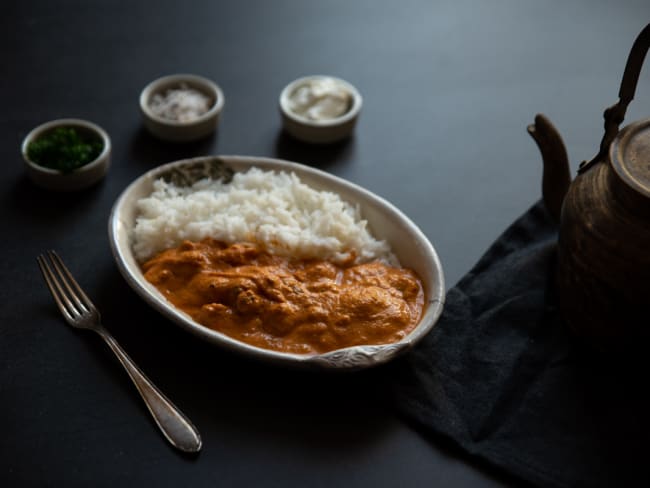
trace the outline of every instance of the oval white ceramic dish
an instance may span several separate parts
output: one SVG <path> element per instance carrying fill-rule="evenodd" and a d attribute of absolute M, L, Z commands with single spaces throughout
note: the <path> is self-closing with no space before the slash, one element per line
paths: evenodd
<path fill-rule="evenodd" d="M 200 76 L 189 74 L 173 74 L 156 79 L 147 85 L 140 94 L 139 103 L 144 125 L 151 134 L 160 139 L 173 142 L 189 142 L 205 137 L 216 130 L 225 101 L 223 92 L 219 86 L 209 79 Z M 210 106 L 209 110 L 194 120 L 188 121 L 179 121 L 166 118 L 157 114 L 152 110 L 151 104 L 155 94 L 163 95 L 168 90 L 183 88 L 195 90 L 208 97 Z"/>
<path fill-rule="evenodd" d="M 178 161 L 161 166 L 144 174 L 127 187 L 115 203 L 109 219 L 109 234 L 112 251 L 120 272 L 132 288 L 151 306 L 183 328 L 207 341 L 255 358 L 291 365 L 329 369 L 360 369 L 384 363 L 409 349 L 429 332 L 440 316 L 444 303 L 445 289 L 443 271 L 435 249 L 419 228 L 392 204 L 355 184 L 319 170 L 299 164 L 275 159 L 238 156 L 209 156 Z M 403 266 L 413 269 L 424 283 L 426 309 L 416 328 L 400 342 L 382 345 L 355 346 L 322 354 L 308 355 L 284 353 L 251 346 L 194 322 L 188 315 L 174 307 L 155 287 L 145 280 L 132 250 L 132 233 L 136 217 L 136 201 L 151 194 L 154 181 L 162 176 L 178 185 L 189 184 L 208 176 L 214 178 L 227 177 L 234 172 L 245 171 L 252 167 L 268 170 L 293 172 L 305 183 L 316 189 L 335 192 L 343 199 L 360 207 L 362 218 L 366 219 L 373 235 L 388 242 Z"/>
<path fill-rule="evenodd" d="M 295 138 L 307 143 L 322 144 L 334 143 L 349 137 L 354 131 L 362 106 L 362 97 L 356 88 L 346 81 L 335 77 L 320 75 L 312 75 L 297 79 L 287 85 L 282 91 L 279 98 L 279 104 L 284 130 Z M 323 80 L 330 81 L 349 95 L 350 99 L 348 110 L 336 117 L 319 120 L 313 120 L 293 111 L 291 100 L 296 90 L 307 83 Z"/>
<path fill-rule="evenodd" d="M 86 120 L 70 118 L 52 120 L 40 125 L 33 129 L 24 139 L 21 147 L 21 151 L 28 175 L 35 184 L 43 188 L 58 191 L 71 191 L 85 189 L 102 180 L 110 167 L 111 149 L 111 141 L 107 133 L 99 126 Z M 60 127 L 70 127 L 82 132 L 92 134 L 102 141 L 103 149 L 96 159 L 70 172 L 65 173 L 61 171 L 41 166 L 30 160 L 28 153 L 28 148 L 31 142 L 36 140 L 43 135 Z"/>

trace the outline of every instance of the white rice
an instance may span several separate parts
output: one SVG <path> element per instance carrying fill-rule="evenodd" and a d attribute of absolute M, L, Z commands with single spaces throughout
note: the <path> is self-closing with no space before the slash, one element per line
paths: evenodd
<path fill-rule="evenodd" d="M 244 242 L 257 243 L 271 253 L 300 259 L 317 258 L 341 262 L 355 254 L 357 263 L 378 259 L 396 265 L 396 260 L 386 242 L 377 240 L 370 234 L 366 221 L 361 218 L 359 208 L 351 205 L 332 192 L 318 191 L 305 184 L 293 173 L 266 171 L 251 167 L 247 172 L 236 173 L 230 183 L 225 184 L 218 180 L 204 179 L 189 187 L 179 187 L 161 180 L 155 181 L 153 194 L 137 201 L 137 215 L 133 238 L 136 259 L 143 262 L 163 250 L 176 247 L 184 240 L 197 241 L 210 237 L 229 243 Z"/>

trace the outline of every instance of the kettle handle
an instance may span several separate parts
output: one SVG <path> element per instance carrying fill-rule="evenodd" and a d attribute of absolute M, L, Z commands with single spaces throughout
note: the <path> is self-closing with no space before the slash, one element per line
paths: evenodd
<path fill-rule="evenodd" d="M 614 105 L 606 109 L 604 113 L 604 123 L 605 133 L 601 142 L 599 153 L 590 162 L 584 161 L 579 166 L 578 173 L 582 173 L 598 161 L 605 160 L 611 143 L 618 133 L 619 125 L 623 122 L 627 107 L 634 97 L 641 69 L 646 55 L 650 47 L 650 24 L 648 24 L 637 37 L 630 51 L 625 68 L 619 91 L 619 101 Z"/>

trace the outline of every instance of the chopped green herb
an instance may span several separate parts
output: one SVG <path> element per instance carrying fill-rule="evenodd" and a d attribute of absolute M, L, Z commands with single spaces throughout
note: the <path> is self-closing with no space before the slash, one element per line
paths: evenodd
<path fill-rule="evenodd" d="M 85 165 L 96 159 L 101 153 L 103 149 L 103 142 L 96 137 L 83 135 L 71 127 L 59 127 L 43 135 L 28 145 L 27 150 L 27 156 L 33 162 L 41 166 L 67 173 Z"/>

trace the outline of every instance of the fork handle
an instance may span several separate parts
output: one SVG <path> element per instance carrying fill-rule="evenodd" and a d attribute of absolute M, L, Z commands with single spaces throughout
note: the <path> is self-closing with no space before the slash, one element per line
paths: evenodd
<path fill-rule="evenodd" d="M 197 430 L 187 417 L 153 384 L 132 360 L 107 330 L 100 325 L 96 330 L 111 349 L 125 369 L 135 385 L 156 423 L 169 442 L 175 447 L 184 452 L 196 452 L 200 451 L 202 444 L 201 438 Z"/>

